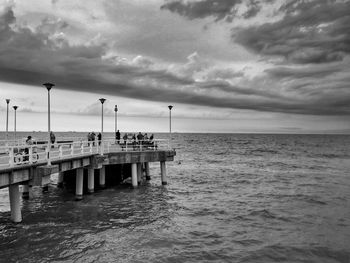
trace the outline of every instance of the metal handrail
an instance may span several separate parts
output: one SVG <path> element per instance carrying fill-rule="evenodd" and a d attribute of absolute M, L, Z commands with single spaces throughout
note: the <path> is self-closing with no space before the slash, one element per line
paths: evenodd
<path fill-rule="evenodd" d="M 105 138 L 101 142 L 97 140 L 93 141 L 81 140 L 50 144 L 50 147 L 48 144 L 18 145 L 12 146 L 10 145 L 0 146 L 0 168 L 5 167 L 11 167 L 24 164 L 43 163 L 57 160 L 71 157 L 88 155 L 103 154 L 115 152 L 130 151 L 154 151 L 160 149 L 170 149 L 169 146 L 168 140 L 164 139 L 159 139 L 150 141 L 146 140 L 133 141 L 129 140 L 119 140 L 119 142 L 113 138 Z M 102 142 L 104 152 L 100 153 Z"/>

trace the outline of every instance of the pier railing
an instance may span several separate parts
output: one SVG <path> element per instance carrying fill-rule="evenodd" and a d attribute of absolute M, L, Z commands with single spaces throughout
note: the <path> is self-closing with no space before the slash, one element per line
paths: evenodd
<path fill-rule="evenodd" d="M 71 138 L 73 140 L 62 140 L 49 146 L 46 142 L 37 143 L 36 141 L 31 145 L 27 145 L 22 140 L 18 140 L 18 142 L 13 142 L 2 144 L 0 144 L 0 169 L 2 168 L 13 167 L 19 165 L 41 163 L 48 163 L 49 160 L 52 161 L 74 157 L 98 154 L 105 154 L 113 152 L 134 151 L 146 151 L 167 150 L 171 149 L 168 140 L 159 139 L 150 141 L 140 141 L 122 140 L 118 141 L 113 138 L 106 138 L 101 141 L 96 140 L 94 141 L 79 140 Z"/>

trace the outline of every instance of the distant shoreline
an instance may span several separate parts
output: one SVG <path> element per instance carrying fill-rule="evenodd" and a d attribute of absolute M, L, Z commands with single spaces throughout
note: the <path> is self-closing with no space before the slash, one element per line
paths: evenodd
<path fill-rule="evenodd" d="M 323 132 L 317 133 L 302 133 L 278 132 L 225 132 L 172 132 L 173 135 L 178 134 L 209 134 L 236 135 L 341 135 L 348 136 L 350 135 L 350 131 L 348 132 L 344 132 L 334 133 L 336 132 L 330 133 L 326 132 L 322 133 Z M 56 133 L 87 133 L 92 131 L 53 131 Z M 17 131 L 17 134 L 26 133 L 47 133 L 47 131 Z M 140 131 L 142 132 L 152 133 L 157 134 L 169 134 L 169 132 L 146 131 L 145 131 Z M 122 135 L 124 133 L 138 133 L 139 131 L 121 131 Z M 108 134 L 114 134 L 114 131 L 106 131 L 103 133 Z M 6 131 L 0 131 L 0 134 L 6 134 Z M 13 131 L 9 131 L 9 135 L 10 135 L 14 132 Z M 98 132 L 98 130 L 95 131 Z"/>

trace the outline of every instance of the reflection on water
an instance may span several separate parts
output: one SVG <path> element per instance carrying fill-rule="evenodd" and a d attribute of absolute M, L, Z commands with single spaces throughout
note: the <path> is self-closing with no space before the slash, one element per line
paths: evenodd
<path fill-rule="evenodd" d="M 52 262 L 239 262 L 350 262 L 350 219 L 349 136 L 265 135 L 214 135 L 176 134 L 174 145 L 177 150 L 176 160 L 168 164 L 169 186 L 160 186 L 159 164 L 151 165 L 152 181 L 136 189 L 118 186 L 88 195 L 80 202 L 74 201 L 74 195 L 52 185 L 48 194 L 42 194 L 41 188 L 33 188 L 30 199 L 22 203 L 23 223 L 15 225 L 10 222 L 7 201 L 7 189 L 0 191 L 0 258 L 0 262 Z"/>

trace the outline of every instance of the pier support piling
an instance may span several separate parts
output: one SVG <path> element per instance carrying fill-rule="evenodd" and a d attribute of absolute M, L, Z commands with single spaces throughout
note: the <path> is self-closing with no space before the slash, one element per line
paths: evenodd
<path fill-rule="evenodd" d="M 18 223 L 22 221 L 22 218 L 20 206 L 20 198 L 19 185 L 15 184 L 17 185 L 10 185 L 9 188 L 10 210 L 11 208 L 11 220 L 16 223 Z"/>
<path fill-rule="evenodd" d="M 47 193 L 49 191 L 48 186 L 49 185 L 46 185 L 42 186 L 42 191 L 43 193 Z"/>
<path fill-rule="evenodd" d="M 59 188 L 63 188 L 64 173 L 63 172 L 59 172 L 58 174 L 57 187 Z"/>
<path fill-rule="evenodd" d="M 22 198 L 25 199 L 29 199 L 29 185 L 27 184 L 25 185 L 23 185 L 22 188 Z"/>
<path fill-rule="evenodd" d="M 76 169 L 76 200 L 82 200 L 83 198 L 83 168 L 80 168 Z"/>
<path fill-rule="evenodd" d="M 137 167 L 137 163 L 133 163 L 131 164 L 132 174 L 132 185 L 133 187 L 137 187 L 138 185 L 138 180 L 137 176 L 138 178 L 137 173 L 138 173 L 137 170 L 138 170 Z"/>
<path fill-rule="evenodd" d="M 162 185 L 167 185 L 166 167 L 166 165 L 165 161 L 161 161 L 160 163 L 161 173 L 161 177 Z"/>
<path fill-rule="evenodd" d="M 145 169 L 146 179 L 147 181 L 151 180 L 150 173 L 149 163 L 147 161 L 145 164 Z"/>
<path fill-rule="evenodd" d="M 88 193 L 94 193 L 94 170 L 93 168 L 89 168 L 88 171 Z"/>
<path fill-rule="evenodd" d="M 142 180 L 142 163 L 137 163 L 137 177 L 138 185 L 140 185 Z"/>
<path fill-rule="evenodd" d="M 99 185 L 101 188 L 105 188 L 105 166 L 103 166 L 100 170 L 99 181 Z"/>

